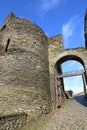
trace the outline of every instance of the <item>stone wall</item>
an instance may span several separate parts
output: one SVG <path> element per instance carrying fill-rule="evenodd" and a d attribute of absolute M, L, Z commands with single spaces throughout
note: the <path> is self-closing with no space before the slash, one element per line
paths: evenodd
<path fill-rule="evenodd" d="M 87 51 L 85 47 L 81 48 L 77 48 L 64 50 L 63 45 L 62 39 L 62 35 L 57 35 L 52 37 L 51 36 L 48 40 L 48 43 L 49 47 L 48 45 L 49 55 L 49 65 L 50 81 L 51 97 L 52 98 L 53 106 L 56 107 L 57 101 L 56 102 L 57 98 L 56 93 L 57 93 L 56 89 L 57 85 L 57 81 L 58 82 L 55 77 L 59 74 L 62 73 L 61 64 L 66 61 L 69 60 L 75 60 L 79 62 L 83 65 L 84 71 L 86 72 L 86 76 L 87 74 Z M 65 96 L 63 80 L 61 78 L 61 85 L 60 83 L 61 92 L 61 96 L 60 96 L 62 100 L 66 97 Z M 87 80 L 87 76 L 84 78 L 86 78 L 86 82 Z"/>
<path fill-rule="evenodd" d="M 51 77 L 50 79 L 51 95 L 53 99 L 54 105 L 56 104 L 56 99 L 55 101 L 56 97 L 55 99 L 56 95 L 56 89 L 55 89 L 56 87 L 55 76 L 58 75 L 59 72 L 60 74 L 61 68 L 61 64 L 66 61 L 70 60 L 74 60 L 80 62 L 82 65 L 86 74 L 85 79 L 87 82 L 87 51 L 85 47 L 76 48 L 72 49 L 68 49 L 64 50 L 62 47 L 62 49 L 57 47 L 57 50 L 54 44 L 54 49 L 51 44 L 49 47 L 49 68 Z M 63 85 L 62 78 L 61 81 L 62 85 L 59 87 L 61 87 L 61 91 L 62 91 L 61 95 L 63 95 L 61 98 L 63 100 L 65 96 L 64 96 L 63 91 L 64 93 L 63 89 L 64 91 Z M 58 43 L 57 41 L 56 44 L 59 44 L 61 45 L 61 41 L 60 44 L 58 39 Z M 86 94 L 87 92 L 87 87 L 86 89 Z M 52 50 L 51 48 L 52 46 Z M 52 76 L 53 74 L 54 76 Z"/>
<path fill-rule="evenodd" d="M 23 114 L 15 114 L 3 116 L 0 117 L 0 130 L 17 130 L 25 125 L 25 124 L 27 120 L 27 114 L 21 113 Z"/>
<path fill-rule="evenodd" d="M 57 67 L 57 66 L 53 64 L 52 60 L 63 51 L 63 46 L 62 35 L 60 34 L 61 35 L 57 35 L 49 38 L 48 41 L 48 46 L 49 60 L 49 67 L 50 79 L 50 83 L 51 95 L 52 103 L 52 107 L 54 110 L 57 105 L 55 104 L 58 104 L 56 100 L 57 99 L 56 90 L 56 85 L 57 87 L 56 80 L 56 75 L 58 75 L 58 71 L 59 72 L 63 71 L 61 70 L 61 66 Z M 63 88 L 63 80 L 61 80 L 61 87 L 60 85 L 61 91 L 61 99 L 62 99 L 66 98 L 64 97 Z"/>
<path fill-rule="evenodd" d="M 8 16 L 5 20 L 2 27 L 1 26 L 0 35 L 0 85 L 0 91 L 1 89 L 0 96 L 0 106 L 3 102 L 3 108 L 4 109 L 0 108 L 0 111 L 6 113 L 18 111 L 24 111 L 28 113 L 29 115 L 33 116 L 37 116 L 42 113 L 46 113 L 50 112 L 51 104 L 50 94 L 49 73 L 48 51 L 47 37 L 46 36 L 42 30 L 36 25 L 25 19 L 15 17 L 13 13 L 12 13 L 8 15 Z"/>
<path fill-rule="evenodd" d="M 62 35 L 60 33 L 59 35 L 53 36 L 48 39 L 48 43 L 49 57 L 49 62 L 51 58 L 52 60 L 55 56 L 56 58 L 56 56 L 59 52 L 59 55 L 63 50 L 63 46 Z"/>

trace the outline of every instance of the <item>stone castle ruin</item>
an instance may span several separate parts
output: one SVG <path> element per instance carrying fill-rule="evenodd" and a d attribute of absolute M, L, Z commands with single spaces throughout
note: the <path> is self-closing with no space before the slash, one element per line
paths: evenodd
<path fill-rule="evenodd" d="M 63 47 L 62 35 L 58 35 L 48 38 L 42 30 L 42 29 L 35 24 L 28 20 L 21 18 L 16 17 L 13 13 L 10 13 L 5 20 L 0 28 L 0 107 L 0 112 L 4 113 L 5 114 L 19 112 L 25 112 L 29 114 L 29 116 L 33 116 L 36 117 L 49 112 L 61 106 L 61 104 L 65 98 L 65 94 L 63 82 L 62 78 L 56 78 L 56 75 L 63 71 L 61 69 L 61 64 L 66 61 L 69 60 L 74 60 L 78 61 L 83 65 L 84 69 L 84 77 L 85 95 L 86 93 L 87 71 L 87 12 L 86 10 L 85 19 L 85 29 L 84 27 L 85 33 L 85 47 L 83 47 L 72 49 L 64 50 Z"/>

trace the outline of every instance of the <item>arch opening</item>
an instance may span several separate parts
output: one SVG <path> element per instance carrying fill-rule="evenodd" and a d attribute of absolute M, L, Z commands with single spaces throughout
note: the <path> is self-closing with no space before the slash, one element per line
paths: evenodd
<path fill-rule="evenodd" d="M 80 82 L 81 80 L 81 86 L 82 84 L 81 89 L 82 91 L 83 89 L 85 96 L 86 94 L 86 76 L 85 72 L 86 72 L 85 66 L 83 60 L 79 57 L 75 55 L 68 55 L 61 57 L 56 63 L 54 68 L 54 72 L 56 77 L 56 85 L 55 83 L 56 87 L 55 85 L 56 88 L 56 104 L 58 104 L 57 102 L 59 102 L 61 101 L 57 101 L 58 95 L 62 95 L 60 94 L 58 94 L 58 88 L 59 86 L 66 96 L 65 90 L 66 91 L 65 83 L 66 81 L 64 80 L 68 79 L 68 83 L 70 82 L 70 80 L 69 82 L 70 78 L 69 79 L 67 77 L 70 77 L 73 79 L 72 81 L 75 81 L 75 79 L 79 79 Z M 63 70 L 63 64 L 68 62 L 72 62 L 72 65 L 77 62 L 80 66 L 79 67 L 79 68 L 75 66 L 75 68 L 72 68 L 72 69 L 67 66 L 69 65 L 67 64 Z M 66 74 L 66 77 L 64 77 L 64 73 L 68 72 L 66 71 L 70 71 L 70 74 L 72 75 L 68 75 L 68 76 Z M 83 73 L 78 73 L 78 75 L 76 74 L 75 76 L 75 72 L 77 71 L 81 71 Z M 73 86 L 74 90 L 76 90 L 76 91 L 78 90 L 74 87 Z M 73 71 L 73 76 L 71 73 L 71 71 Z M 69 90 L 73 88 L 69 86 L 70 87 Z M 75 91 L 73 92 L 76 93 Z M 68 69 L 66 68 L 68 67 Z M 65 79 L 63 78 L 67 78 Z M 77 82 L 78 84 L 78 81 Z"/>
<path fill-rule="evenodd" d="M 83 68 L 82 64 L 74 60 L 69 60 L 63 63 L 62 64 L 62 72 L 64 75 L 65 71 L 67 75 L 67 73 L 71 75 L 72 76 L 67 77 L 69 76 L 63 77 L 64 86 L 66 92 L 67 91 L 72 90 L 73 92 L 73 94 L 77 94 L 83 92 L 84 92 L 84 84 L 82 74 L 84 72 L 84 68 Z M 73 76 L 72 74 L 73 72 Z"/>
<path fill-rule="evenodd" d="M 55 67 L 60 65 L 65 62 L 69 60 L 74 60 L 80 62 L 83 66 L 84 68 L 84 63 L 82 59 L 79 57 L 75 55 L 67 55 L 62 57 L 56 62 Z"/>

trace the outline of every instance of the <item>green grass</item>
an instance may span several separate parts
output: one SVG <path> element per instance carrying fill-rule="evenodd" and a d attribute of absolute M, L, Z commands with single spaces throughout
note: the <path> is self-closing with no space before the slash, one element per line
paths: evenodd
<path fill-rule="evenodd" d="M 2 112 L 0 112 L 0 116 L 3 116 L 5 114 Z"/>

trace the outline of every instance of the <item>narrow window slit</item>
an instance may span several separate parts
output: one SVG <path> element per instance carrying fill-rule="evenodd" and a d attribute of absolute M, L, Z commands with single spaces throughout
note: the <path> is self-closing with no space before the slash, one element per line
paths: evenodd
<path fill-rule="evenodd" d="M 8 47 L 10 42 L 10 38 L 9 40 L 8 38 L 5 50 L 6 53 L 8 51 Z"/>

